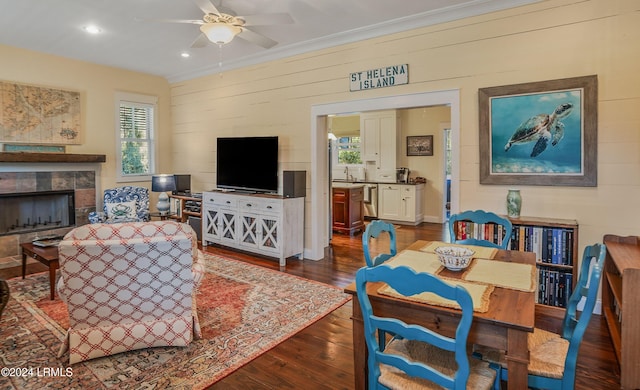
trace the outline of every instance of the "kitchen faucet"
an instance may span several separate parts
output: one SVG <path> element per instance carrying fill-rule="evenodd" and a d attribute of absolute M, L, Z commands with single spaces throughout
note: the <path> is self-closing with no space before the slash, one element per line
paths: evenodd
<path fill-rule="evenodd" d="M 344 171 L 345 175 L 345 179 L 349 181 L 353 181 L 353 175 L 350 175 L 349 172 L 349 167 L 347 166 L 345 166 L 345 170 Z"/>

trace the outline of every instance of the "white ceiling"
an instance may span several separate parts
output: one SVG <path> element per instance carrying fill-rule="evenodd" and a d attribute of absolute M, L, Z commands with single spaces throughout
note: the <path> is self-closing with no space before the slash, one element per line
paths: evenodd
<path fill-rule="evenodd" d="M 530 3 L 539 0 L 212 0 L 221 11 L 232 11 L 241 16 L 271 13 L 289 13 L 294 20 L 293 24 L 251 27 L 255 31 L 279 42 L 276 46 L 267 49 L 237 38 L 220 50 L 214 43 L 202 48 L 189 48 L 200 32 L 199 26 L 192 24 L 164 23 L 140 19 L 202 19 L 203 13 L 197 5 L 198 0 L 0 0 L 0 44 L 18 47 L 75 59 L 162 76 L 173 82 L 341 44 Z M 82 28 L 92 23 L 103 29 L 100 35 L 88 35 Z M 190 53 L 190 58 L 183 58 L 179 55 L 185 51 Z"/>

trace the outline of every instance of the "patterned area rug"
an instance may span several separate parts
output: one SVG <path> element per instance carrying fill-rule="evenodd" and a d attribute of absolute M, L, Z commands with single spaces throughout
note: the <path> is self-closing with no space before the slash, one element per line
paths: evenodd
<path fill-rule="evenodd" d="M 40 389 L 44 388 L 67 389 L 201 389 L 219 380 L 342 305 L 350 298 L 339 288 L 207 253 L 207 272 L 197 295 L 198 312 L 204 339 L 194 341 L 189 347 L 161 347 L 128 352 L 72 365 L 68 365 L 68 354 L 58 359 L 57 354 L 68 324 L 67 308 L 57 297 L 54 302 L 49 299 L 48 273 L 35 274 L 24 279 L 18 278 L 9 280 L 11 298 L 0 321 L 0 389 Z"/>

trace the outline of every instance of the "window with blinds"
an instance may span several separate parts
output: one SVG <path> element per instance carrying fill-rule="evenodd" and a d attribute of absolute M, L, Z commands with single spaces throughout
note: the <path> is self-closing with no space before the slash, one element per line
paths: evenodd
<path fill-rule="evenodd" d="M 337 157 L 338 159 L 337 164 L 362 164 L 360 148 L 360 136 L 352 136 L 350 137 L 344 136 L 340 137 L 336 140 Z"/>
<path fill-rule="evenodd" d="M 128 179 L 141 180 L 155 172 L 154 155 L 155 112 L 156 106 L 154 97 L 126 94 L 122 94 L 117 102 L 117 107 L 118 165 L 119 179 L 124 181 Z"/>

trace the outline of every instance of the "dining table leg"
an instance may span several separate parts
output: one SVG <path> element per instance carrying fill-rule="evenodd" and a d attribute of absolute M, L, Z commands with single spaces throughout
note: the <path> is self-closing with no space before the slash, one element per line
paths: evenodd
<path fill-rule="evenodd" d="M 507 352 L 506 356 L 508 371 L 508 382 L 507 380 L 508 389 L 513 390 L 527 389 L 528 375 L 529 353 L 527 339 L 528 341 L 528 333 L 527 331 L 509 328 L 507 332 Z"/>
<path fill-rule="evenodd" d="M 367 380 L 368 376 L 367 363 L 367 356 L 368 352 L 365 340 L 363 319 L 361 310 L 357 299 L 352 299 L 352 328 L 353 340 L 354 362 L 354 370 L 355 390 L 362 390 L 367 389 Z"/>

